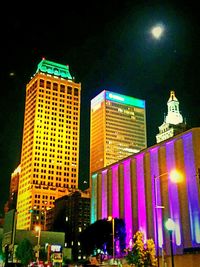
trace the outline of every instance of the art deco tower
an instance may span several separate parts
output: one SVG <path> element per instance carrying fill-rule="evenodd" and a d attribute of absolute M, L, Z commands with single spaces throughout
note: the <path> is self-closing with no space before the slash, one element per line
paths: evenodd
<path fill-rule="evenodd" d="M 147 147 L 146 128 L 146 118 L 145 101 L 143 100 L 105 90 L 91 100 L 91 114 L 90 121 L 91 119 L 90 130 L 90 173 L 107 166 L 128 156 L 138 152 Z"/>
<path fill-rule="evenodd" d="M 53 207 L 55 199 L 68 194 L 78 187 L 79 151 L 80 110 L 81 87 L 81 83 L 76 83 L 70 74 L 68 66 L 49 61 L 44 59 L 39 63 L 35 74 L 26 87 L 26 97 L 23 136 L 21 156 L 21 172 L 19 182 L 17 205 L 18 218 L 17 219 L 17 229 L 32 229 L 36 223 L 42 224 L 45 230 L 46 209 Z"/>

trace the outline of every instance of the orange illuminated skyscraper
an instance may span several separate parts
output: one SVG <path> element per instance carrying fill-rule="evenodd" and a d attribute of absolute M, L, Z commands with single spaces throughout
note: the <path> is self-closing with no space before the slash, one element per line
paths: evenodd
<path fill-rule="evenodd" d="M 46 210 L 53 207 L 55 199 L 65 195 L 78 188 L 79 152 L 80 111 L 81 91 L 81 84 L 75 82 L 70 74 L 68 66 L 49 61 L 44 59 L 39 63 L 35 74 L 26 87 L 26 97 L 24 123 L 21 159 L 21 172 L 19 182 L 17 205 L 17 229 L 32 229 L 35 224 L 42 224 L 45 230 Z"/>
<path fill-rule="evenodd" d="M 146 128 L 146 118 L 145 101 L 143 100 L 104 90 L 94 98 L 91 100 L 90 133 L 90 173 L 96 171 L 128 156 L 138 152 L 147 147 Z"/>

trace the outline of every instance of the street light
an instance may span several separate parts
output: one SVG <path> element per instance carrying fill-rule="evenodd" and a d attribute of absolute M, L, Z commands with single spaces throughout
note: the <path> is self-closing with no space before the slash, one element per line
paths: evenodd
<path fill-rule="evenodd" d="M 112 221 L 112 241 L 113 245 L 112 243 L 113 249 L 113 262 L 115 259 L 115 222 L 113 217 L 112 216 L 108 216 L 108 221 Z"/>
<path fill-rule="evenodd" d="M 170 218 L 169 217 L 165 224 L 166 227 L 169 232 L 170 236 L 170 240 L 171 256 L 171 266 L 174 267 L 174 258 L 173 247 L 172 234 L 175 229 L 175 225 L 176 226 L 174 221 Z"/>
<path fill-rule="evenodd" d="M 165 207 L 161 205 L 159 205 L 158 200 L 158 193 L 157 180 L 161 177 L 168 174 L 170 175 L 170 178 L 171 182 L 175 183 L 179 183 L 182 182 L 183 178 L 182 174 L 178 171 L 175 169 L 174 169 L 169 172 L 171 173 L 167 172 L 163 173 L 162 174 L 158 176 L 154 176 L 154 191 L 155 205 L 154 203 L 155 211 L 155 220 L 156 238 L 156 253 L 157 257 L 158 267 L 160 266 L 159 259 L 159 240 L 158 223 L 158 216 L 157 209 L 162 209 Z"/>
<path fill-rule="evenodd" d="M 40 245 L 41 231 L 41 226 L 37 225 L 35 227 L 35 231 L 38 233 L 37 238 L 38 238 L 37 241 L 37 254 L 36 259 L 37 257 L 37 262 L 39 265 L 39 257 Z"/>

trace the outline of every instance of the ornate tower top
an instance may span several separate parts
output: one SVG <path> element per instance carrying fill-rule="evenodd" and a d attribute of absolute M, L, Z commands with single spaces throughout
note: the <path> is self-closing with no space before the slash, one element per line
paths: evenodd
<path fill-rule="evenodd" d="M 64 65 L 47 60 L 44 57 L 38 65 L 36 73 L 38 72 L 42 72 L 48 74 L 49 74 L 60 77 L 67 79 L 72 80 L 72 77 L 69 71 L 69 67 L 68 65 Z"/>
<path fill-rule="evenodd" d="M 185 131 L 187 126 L 185 122 L 183 122 L 183 118 L 179 110 L 179 102 L 175 95 L 175 91 L 171 90 L 170 92 L 170 96 L 168 102 L 167 101 L 168 111 L 167 116 L 164 116 L 164 121 L 162 125 L 160 126 L 159 127 L 159 132 L 156 136 L 156 139 L 157 143 L 168 139 L 181 132 Z"/>
<path fill-rule="evenodd" d="M 166 123 L 173 124 L 171 125 L 176 125 L 182 123 L 183 123 L 183 118 L 181 114 L 180 115 L 179 106 L 179 102 L 175 95 L 175 93 L 174 91 L 170 91 L 170 97 L 167 103 L 168 109 L 168 113 L 166 117 Z"/>

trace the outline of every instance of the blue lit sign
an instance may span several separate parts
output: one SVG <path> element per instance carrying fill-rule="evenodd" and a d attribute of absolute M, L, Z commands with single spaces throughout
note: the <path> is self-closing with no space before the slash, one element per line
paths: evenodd
<path fill-rule="evenodd" d="M 111 91 L 106 91 L 106 99 L 111 101 L 120 103 L 133 106 L 143 108 L 145 108 L 145 101 L 140 99 L 135 98 L 128 96 L 122 95 L 117 93 L 109 92 Z"/>

